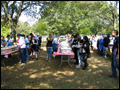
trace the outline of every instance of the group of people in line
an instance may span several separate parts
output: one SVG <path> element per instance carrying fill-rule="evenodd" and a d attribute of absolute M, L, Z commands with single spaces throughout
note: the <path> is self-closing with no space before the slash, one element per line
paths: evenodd
<path fill-rule="evenodd" d="M 32 55 L 32 59 L 34 59 L 34 57 L 33 53 L 35 52 L 35 56 L 37 61 L 38 59 L 37 54 L 41 49 L 42 37 L 38 32 L 38 35 L 35 35 L 34 32 L 30 33 L 30 35 L 26 36 L 23 34 L 19 34 L 18 32 L 17 37 L 18 39 L 16 43 L 13 43 L 12 39 L 11 39 L 9 34 L 6 39 L 5 41 L 4 36 L 1 36 L 1 46 L 4 47 L 8 47 L 14 45 L 12 44 L 17 44 L 15 45 L 19 46 L 19 51 L 21 59 L 22 60 L 18 63 L 21 63 L 21 65 L 25 65 L 25 62 L 29 61 L 29 55 L 31 54 Z M 11 55 L 7 56 L 10 58 L 11 58 Z M 2 60 L 4 56 L 1 56 Z"/>
<path fill-rule="evenodd" d="M 103 56 L 103 50 L 105 55 L 104 57 L 107 58 L 107 53 L 109 49 L 108 45 L 110 42 L 110 36 L 108 33 L 107 37 L 103 37 L 97 34 L 95 38 L 92 34 L 90 38 L 84 35 L 83 37 L 78 34 L 74 35 L 67 34 L 66 38 L 66 42 L 68 42 L 70 46 L 71 47 L 73 52 L 74 52 L 75 56 L 73 60 L 76 60 L 75 64 L 77 64 L 76 68 L 81 68 L 82 60 L 84 63 L 83 71 L 84 70 L 85 70 L 88 65 L 87 58 L 91 57 L 90 56 L 90 44 L 91 46 L 91 51 L 93 48 L 94 41 L 96 41 L 97 47 L 97 53 L 102 56 Z M 42 36 L 38 33 L 38 35 L 33 34 L 35 33 L 30 33 L 30 35 L 26 36 L 21 34 L 17 34 L 18 40 L 16 44 L 19 46 L 20 55 L 21 57 L 21 65 L 25 65 L 25 62 L 28 61 L 29 61 L 29 57 L 30 53 L 32 55 L 32 59 L 34 59 L 33 54 L 35 51 L 35 57 L 37 61 L 38 59 L 37 53 L 40 51 L 41 47 L 42 40 Z M 118 32 L 117 30 L 113 30 L 112 33 L 113 38 L 114 36 L 113 45 L 111 58 L 111 62 L 112 74 L 110 77 L 117 77 L 117 74 L 116 67 L 119 71 L 119 63 L 118 65 L 119 59 L 119 41 Z M 56 34 L 54 38 L 50 33 L 49 35 L 46 39 L 46 47 L 47 51 L 46 56 L 46 61 L 52 62 L 51 61 L 51 60 L 53 52 L 57 52 L 58 45 L 60 42 L 59 36 L 56 32 Z M 4 47 L 8 47 L 12 45 L 12 38 L 11 40 L 10 35 L 8 35 L 5 41 L 3 36 L 1 36 L 1 46 Z M 80 48 L 74 46 L 79 45 L 80 45 Z M 11 55 L 8 56 L 11 57 Z M 50 53 L 50 57 L 49 55 Z"/>
<path fill-rule="evenodd" d="M 92 51 L 94 46 L 95 49 L 95 46 L 93 45 L 96 41 L 97 54 L 103 57 L 107 58 L 108 51 L 109 53 L 110 51 L 109 45 L 113 45 L 111 42 L 112 42 L 114 37 L 112 39 L 108 33 L 106 36 L 104 34 L 103 36 L 99 35 L 93 36 L 95 35 L 91 35 L 90 39 L 91 45 L 91 47 Z M 110 43 L 111 43 L 112 44 L 110 44 Z M 103 54 L 103 52 L 104 52 L 104 53 Z"/>
<path fill-rule="evenodd" d="M 105 37 L 106 36 L 95 35 L 97 36 L 91 35 L 90 39 L 91 45 L 91 49 L 93 49 L 94 43 L 97 42 L 96 45 L 97 43 L 97 54 L 103 57 L 107 58 L 108 51 L 109 53 L 110 51 L 109 45 L 112 46 L 111 62 L 112 74 L 111 76 L 108 77 L 115 77 L 116 79 L 117 75 L 116 67 L 119 71 L 119 40 L 118 31 L 117 30 L 113 30 L 112 32 L 112 36 L 111 38 L 109 34 Z M 104 55 L 103 53 L 104 51 Z"/>
<path fill-rule="evenodd" d="M 69 36 L 71 35 L 69 34 L 67 34 L 66 40 L 67 44 L 68 42 L 70 46 L 71 47 L 73 52 L 74 52 L 75 55 L 74 60 L 76 60 L 75 64 L 77 64 L 76 68 L 81 68 L 82 61 L 85 63 L 83 69 L 84 71 L 88 65 L 87 60 L 88 56 L 89 58 L 90 52 L 89 47 L 90 45 L 89 40 L 87 36 L 84 36 L 82 40 L 80 36 L 79 35 L 79 34 Z M 52 53 L 57 51 L 58 45 L 60 41 L 59 37 L 60 36 L 56 34 L 55 38 L 54 39 L 50 33 L 46 41 L 47 45 L 46 43 L 47 50 L 46 61 L 48 61 L 48 54 L 50 54 L 49 60 L 51 63 L 51 59 Z M 82 44 L 81 45 L 83 46 L 80 48 L 73 47 L 73 46 L 78 45 Z M 83 55 L 83 50 L 81 50 L 82 47 L 85 51 Z M 83 58 L 85 59 L 81 59 L 82 56 L 85 56 Z"/>
<path fill-rule="evenodd" d="M 83 71 L 84 70 L 85 70 L 88 65 L 89 65 L 87 61 L 87 58 L 91 57 L 90 56 L 90 47 L 91 45 L 91 50 L 93 50 L 93 45 L 95 40 L 97 42 L 96 44 L 98 51 L 97 49 L 97 54 L 106 58 L 107 58 L 107 54 L 109 50 L 110 49 L 108 45 L 113 41 L 112 46 L 113 46 L 112 51 L 111 57 L 111 61 L 112 75 L 108 77 L 112 78 L 110 77 L 116 78 L 117 76 L 117 74 L 116 67 L 119 71 L 119 39 L 118 32 L 117 30 L 113 30 L 112 33 L 112 39 L 109 34 L 106 36 L 96 35 L 95 38 L 92 34 L 90 38 L 88 38 L 88 37 L 84 35 L 85 36 L 79 36 L 79 34 L 73 35 L 67 34 L 66 41 L 67 42 L 69 43 L 75 55 L 74 60 L 76 60 L 75 64 L 77 64 L 76 68 L 81 68 L 82 60 L 84 63 Z M 48 55 L 50 52 L 50 61 L 51 63 L 52 50 L 52 48 L 54 52 L 54 45 L 55 43 L 55 47 L 56 49 L 60 41 L 60 38 L 59 40 L 58 35 L 56 35 L 55 39 L 53 38 L 51 34 L 49 34 L 49 36 L 46 41 L 47 45 L 47 50 L 46 61 L 48 61 Z M 81 47 L 80 48 L 74 47 L 72 47 L 76 45 L 81 45 Z M 104 54 L 103 52 L 104 50 Z"/>

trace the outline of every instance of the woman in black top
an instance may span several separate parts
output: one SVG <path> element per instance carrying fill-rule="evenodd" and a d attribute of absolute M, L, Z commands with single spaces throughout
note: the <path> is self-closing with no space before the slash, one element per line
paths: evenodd
<path fill-rule="evenodd" d="M 84 36 L 83 39 L 83 43 L 82 48 L 86 49 L 85 50 L 85 52 L 88 58 L 89 54 L 90 56 L 90 49 L 89 48 L 90 44 L 87 36 Z M 87 58 L 83 61 L 85 63 L 83 69 L 84 71 L 88 65 L 87 60 Z"/>
<path fill-rule="evenodd" d="M 46 57 L 46 61 L 48 61 L 48 55 L 50 52 L 49 62 L 51 62 L 52 53 L 53 47 L 52 46 L 53 42 L 53 38 L 51 34 L 49 34 L 49 36 L 46 41 L 47 52 Z"/>
<path fill-rule="evenodd" d="M 32 36 L 30 42 L 31 49 L 32 53 L 32 60 L 33 58 L 33 51 L 35 51 L 36 60 L 38 60 L 37 56 L 38 48 L 38 40 L 37 42 L 34 38 L 34 36 Z"/>

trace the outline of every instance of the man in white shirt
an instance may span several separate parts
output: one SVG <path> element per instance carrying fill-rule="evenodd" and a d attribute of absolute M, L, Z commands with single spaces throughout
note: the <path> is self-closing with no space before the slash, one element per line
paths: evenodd
<path fill-rule="evenodd" d="M 25 65 L 25 55 L 26 47 L 25 40 L 23 36 L 24 35 L 18 34 L 17 33 L 17 37 L 20 37 L 18 42 L 17 43 L 17 44 L 20 48 L 21 61 L 22 59 L 21 64 L 21 65 Z"/>

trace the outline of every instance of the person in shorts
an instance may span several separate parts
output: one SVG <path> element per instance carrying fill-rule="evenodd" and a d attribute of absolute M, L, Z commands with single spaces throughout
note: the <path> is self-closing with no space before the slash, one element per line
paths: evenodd
<path fill-rule="evenodd" d="M 110 38 L 109 40 L 110 35 L 108 33 L 107 37 L 105 37 L 103 41 L 104 41 L 104 52 L 105 56 L 103 57 L 107 58 L 108 46 L 109 42 L 110 44 Z"/>

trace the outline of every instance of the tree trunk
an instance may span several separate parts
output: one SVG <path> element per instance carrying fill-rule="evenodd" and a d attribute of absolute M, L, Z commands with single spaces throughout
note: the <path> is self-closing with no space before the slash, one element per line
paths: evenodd
<path fill-rule="evenodd" d="M 12 42 L 16 42 L 16 26 L 17 26 L 14 22 L 14 25 L 11 25 L 10 28 L 11 32 L 10 33 L 11 38 L 14 38 L 14 41 Z"/>
<path fill-rule="evenodd" d="M 114 18 L 114 24 L 113 22 L 114 26 L 114 30 L 116 30 L 116 18 Z"/>

